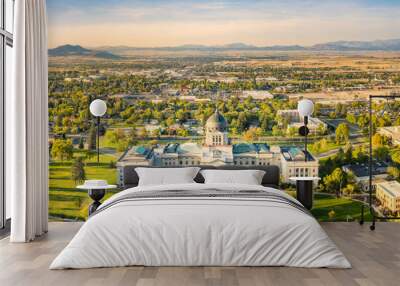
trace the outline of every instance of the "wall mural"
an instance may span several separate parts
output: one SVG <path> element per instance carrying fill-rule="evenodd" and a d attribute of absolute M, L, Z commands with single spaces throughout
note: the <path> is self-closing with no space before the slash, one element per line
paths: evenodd
<path fill-rule="evenodd" d="M 396 40 L 400 7 L 390 2 L 351 1 L 345 5 L 339 1 L 270 1 L 266 3 L 255 1 L 125 1 L 67 1 L 49 0 L 48 4 L 49 22 L 49 118 L 50 140 L 50 218 L 57 220 L 84 220 L 91 201 L 84 190 L 77 190 L 76 185 L 86 179 L 103 179 L 124 189 L 124 169 L 131 166 L 162 166 L 233 165 L 245 167 L 277 165 L 281 172 L 281 188 L 295 196 L 296 188 L 290 177 L 320 177 L 315 183 L 312 214 L 321 221 L 359 220 L 362 202 L 366 201 L 369 183 L 368 171 L 369 137 L 368 95 L 389 95 L 400 91 L 400 40 Z M 400 105 L 398 101 L 375 100 L 372 106 L 373 144 L 374 204 L 377 212 L 389 216 L 400 213 L 400 185 L 400 147 Z M 304 117 L 299 115 L 298 102 L 305 98 L 313 100 L 314 110 L 308 120 L 308 152 L 304 152 L 304 137 L 299 134 L 299 128 L 304 125 Z M 97 137 L 97 121 L 90 112 L 89 106 L 96 98 L 106 102 L 107 109 L 100 122 L 99 137 Z M 358 11 L 357 15 L 348 15 L 349 5 Z M 99 162 L 96 154 L 99 143 Z M 107 197 L 117 191 L 109 191 Z"/>

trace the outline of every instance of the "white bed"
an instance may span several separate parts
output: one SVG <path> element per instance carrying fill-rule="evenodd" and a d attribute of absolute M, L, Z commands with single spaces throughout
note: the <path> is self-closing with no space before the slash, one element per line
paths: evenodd
<path fill-rule="evenodd" d="M 219 191 L 264 191 L 291 202 L 298 202 L 283 192 L 275 189 L 252 185 L 228 184 L 200 184 L 194 183 L 157 186 L 147 186 L 131 188 L 114 195 L 100 207 L 98 212 L 87 221 L 68 245 L 51 264 L 50 269 L 108 267 L 135 265 L 156 266 L 276 266 L 311 267 L 350 268 L 350 264 L 314 218 L 297 207 L 278 200 L 249 197 L 199 197 L 181 196 L 124 200 L 120 199 L 146 191 L 161 192 L 170 190 L 207 192 L 211 189 Z"/>

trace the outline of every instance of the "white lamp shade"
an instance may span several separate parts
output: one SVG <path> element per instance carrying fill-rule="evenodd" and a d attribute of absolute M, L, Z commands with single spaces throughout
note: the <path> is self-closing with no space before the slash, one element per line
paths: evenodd
<path fill-rule="evenodd" d="M 93 101 L 92 101 L 90 105 L 90 110 L 91 114 L 97 117 L 101 117 L 102 116 L 106 113 L 107 109 L 107 105 L 106 104 L 103 100 L 97 99 Z"/>
<path fill-rule="evenodd" d="M 298 102 L 298 108 L 299 116 L 302 117 L 308 116 L 312 115 L 312 114 L 314 110 L 314 105 L 312 101 L 308 99 L 304 99 Z"/>

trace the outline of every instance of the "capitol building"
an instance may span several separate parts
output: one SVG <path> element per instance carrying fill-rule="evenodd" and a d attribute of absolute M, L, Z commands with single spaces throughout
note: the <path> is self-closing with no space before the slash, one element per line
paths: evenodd
<path fill-rule="evenodd" d="M 118 184 L 123 187 L 124 177 L 124 169 L 128 166 L 158 166 L 162 167 L 193 166 L 200 165 L 205 166 L 210 165 L 214 166 L 225 165 L 249 166 L 266 165 L 275 165 L 279 167 L 281 171 L 281 177 L 283 182 L 289 182 L 289 177 L 296 176 L 318 176 L 318 161 L 309 153 L 306 154 L 303 150 L 297 147 L 288 147 L 270 146 L 265 143 L 245 143 L 231 144 L 228 134 L 228 123 L 222 114 L 217 109 L 214 114 L 208 119 L 205 125 L 205 136 L 203 144 L 194 143 L 190 142 L 186 143 L 172 143 L 156 148 L 149 148 L 141 146 L 135 146 L 125 152 L 117 162 L 118 178 Z M 308 156 L 306 162 L 304 156 Z"/>

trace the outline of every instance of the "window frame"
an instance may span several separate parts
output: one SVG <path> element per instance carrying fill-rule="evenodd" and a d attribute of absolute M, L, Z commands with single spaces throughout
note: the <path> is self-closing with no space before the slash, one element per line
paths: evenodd
<path fill-rule="evenodd" d="M 1 15 L 0 28 L 0 64 L 1 62 L 0 71 L 0 236 L 9 230 L 10 222 L 6 217 L 6 204 L 5 181 L 5 125 L 5 114 L 6 80 L 6 64 L 7 56 L 6 54 L 7 46 L 13 48 L 13 34 L 8 31 L 6 26 L 7 20 L 10 15 L 7 15 L 6 0 L 0 0 L 0 11 Z M 7 0 L 14 6 L 12 10 L 14 14 L 15 0 Z M 12 18 L 15 15 L 11 15 Z"/>

